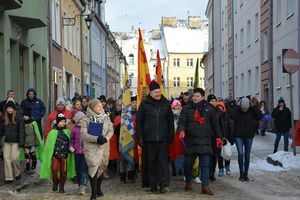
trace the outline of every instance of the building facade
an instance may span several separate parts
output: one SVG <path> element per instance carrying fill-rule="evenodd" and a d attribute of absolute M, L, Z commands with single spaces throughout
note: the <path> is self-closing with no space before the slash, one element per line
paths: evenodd
<path fill-rule="evenodd" d="M 32 87 L 36 88 L 39 97 L 46 103 L 48 102 L 48 84 L 48 58 L 47 51 L 48 47 L 47 16 L 47 6 L 46 1 L 33 0 L 31 1 L 22 1 L 15 0 L 11 1 L 1 1 L 0 4 L 0 81 L 1 88 L 0 93 L 1 100 L 6 97 L 6 91 L 12 88 L 15 92 L 16 101 L 20 102 L 21 100 L 25 98 L 27 88 Z"/>
<path fill-rule="evenodd" d="M 165 87 L 169 98 L 179 97 L 182 93 L 187 91 L 192 88 L 195 81 L 195 72 L 197 60 L 198 58 L 199 66 L 199 87 L 205 88 L 204 81 L 204 69 L 200 65 L 200 61 L 203 55 L 207 50 L 208 44 L 208 24 L 206 20 L 202 20 L 198 17 L 190 17 L 186 20 L 181 20 L 174 17 L 162 17 L 161 28 L 163 45 L 165 49 L 166 55 L 167 66 L 166 70 L 167 78 Z"/>

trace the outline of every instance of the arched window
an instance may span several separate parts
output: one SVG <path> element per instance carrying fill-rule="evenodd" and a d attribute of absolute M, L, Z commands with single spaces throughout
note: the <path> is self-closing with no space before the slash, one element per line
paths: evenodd
<path fill-rule="evenodd" d="M 129 64 L 133 65 L 134 63 L 134 55 L 133 54 L 129 54 L 129 62 L 128 60 Z"/>

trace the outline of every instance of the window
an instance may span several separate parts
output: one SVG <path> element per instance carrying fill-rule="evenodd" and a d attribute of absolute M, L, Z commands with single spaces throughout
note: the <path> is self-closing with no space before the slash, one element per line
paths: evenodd
<path fill-rule="evenodd" d="M 276 24 L 277 26 L 280 22 L 281 24 L 281 0 L 276 0 Z"/>
<path fill-rule="evenodd" d="M 257 65 L 255 68 L 255 81 L 254 79 L 255 85 L 255 92 L 258 92 L 259 90 L 259 81 L 260 83 L 259 74 L 259 68 Z"/>
<path fill-rule="evenodd" d="M 77 27 L 77 40 L 76 38 L 77 44 L 77 55 L 79 59 L 80 57 L 80 52 L 81 54 L 80 45 L 80 40 L 81 40 L 80 36 L 79 27 Z"/>
<path fill-rule="evenodd" d="M 238 54 L 238 46 L 237 41 L 238 43 L 237 34 L 235 34 L 234 45 L 234 52 L 236 57 Z"/>
<path fill-rule="evenodd" d="M 276 61 L 276 85 L 277 87 L 281 87 L 281 83 L 283 76 L 281 75 L 283 75 L 282 71 L 282 67 L 281 56 L 277 56 Z"/>
<path fill-rule="evenodd" d="M 294 4 L 294 0 L 286 0 L 286 17 L 288 17 L 293 14 L 294 10 L 293 11 L 294 7 L 293 9 Z"/>
<path fill-rule="evenodd" d="M 54 9 L 52 11 L 52 29 L 53 35 L 52 33 L 52 38 L 57 44 L 61 45 L 61 33 L 60 29 L 61 25 L 60 18 L 61 20 L 60 13 L 60 0 L 55 0 L 54 3 Z"/>
<path fill-rule="evenodd" d="M 251 42 L 251 20 L 248 20 L 247 25 L 247 46 L 250 46 Z"/>
<path fill-rule="evenodd" d="M 244 43 L 244 31 L 243 27 L 240 31 L 240 52 L 243 53 Z"/>
<path fill-rule="evenodd" d="M 264 47 L 263 51 L 263 55 L 264 61 L 267 61 L 268 59 L 268 37 L 267 32 L 264 32 L 263 35 L 263 49 Z"/>
<path fill-rule="evenodd" d="M 69 44 L 69 40 L 68 35 L 69 37 L 68 33 L 69 35 L 68 31 L 69 33 L 68 28 L 69 27 L 65 25 L 64 28 L 64 48 L 68 50 Z M 64 13 L 64 18 L 68 18 L 67 14 L 66 13 L 65 11 Z"/>
<path fill-rule="evenodd" d="M 255 41 L 257 41 L 259 37 L 259 20 L 258 13 L 256 13 L 255 18 Z"/>
<path fill-rule="evenodd" d="M 178 77 L 174 77 L 174 87 L 180 87 L 180 78 Z"/>
<path fill-rule="evenodd" d="M 193 87 L 193 77 L 187 77 L 187 87 Z"/>
<path fill-rule="evenodd" d="M 134 55 L 133 54 L 129 54 L 129 64 L 133 65 L 134 63 Z"/>
<path fill-rule="evenodd" d="M 180 67 L 180 59 L 178 58 L 174 58 L 173 60 L 173 64 L 175 68 L 176 66 L 179 67 Z"/>
<path fill-rule="evenodd" d="M 189 67 L 193 67 L 193 59 L 191 58 L 189 59 L 187 59 L 187 66 Z"/>
<path fill-rule="evenodd" d="M 241 77 L 241 93 L 244 93 L 245 88 L 244 87 L 245 83 L 244 79 L 244 75 L 242 72 Z"/>
<path fill-rule="evenodd" d="M 252 91 L 250 90 L 252 90 L 251 86 L 252 86 L 251 82 L 252 84 L 251 79 L 251 70 L 248 70 L 247 86 L 248 87 L 247 90 L 248 94 L 251 94 Z"/>
<path fill-rule="evenodd" d="M 73 26 L 73 49 L 74 55 L 76 58 L 77 54 L 77 30 L 75 26 Z"/>
<path fill-rule="evenodd" d="M 72 26 L 68 26 L 69 28 L 69 47 L 70 45 L 69 50 L 72 55 L 74 51 L 73 50 L 73 43 L 74 39 L 73 41 L 73 35 Z"/>

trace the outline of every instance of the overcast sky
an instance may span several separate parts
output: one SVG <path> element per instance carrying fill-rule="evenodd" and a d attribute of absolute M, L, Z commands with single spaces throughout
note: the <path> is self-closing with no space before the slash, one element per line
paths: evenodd
<path fill-rule="evenodd" d="M 158 28 L 161 21 L 161 16 L 175 16 L 181 19 L 187 19 L 187 16 L 199 16 L 203 18 L 205 17 L 205 12 L 208 0 L 106 0 L 106 5 L 105 12 L 106 22 L 110 25 L 110 30 L 114 32 L 119 31 L 126 32 L 131 31 L 131 27 L 138 28 L 146 29 L 148 31 L 153 29 Z"/>

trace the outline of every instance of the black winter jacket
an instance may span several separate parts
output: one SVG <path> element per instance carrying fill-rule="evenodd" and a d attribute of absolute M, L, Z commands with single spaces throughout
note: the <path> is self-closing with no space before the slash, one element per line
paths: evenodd
<path fill-rule="evenodd" d="M 20 144 L 19 145 L 19 147 L 24 147 L 25 139 L 24 126 L 24 122 L 22 118 L 20 117 L 16 117 L 16 124 L 12 125 L 4 125 L 4 121 L 2 118 L 1 122 L 0 137 L 5 136 L 5 142 L 16 143 Z"/>
<path fill-rule="evenodd" d="M 259 109 L 255 106 L 251 106 L 248 110 L 247 112 L 243 112 L 240 107 L 241 106 L 236 106 L 230 110 L 230 117 L 233 121 L 232 125 L 233 133 L 233 137 L 236 138 L 253 138 L 255 135 L 255 121 L 263 119 L 263 115 Z"/>
<path fill-rule="evenodd" d="M 174 128 L 174 120 L 173 113 L 171 109 L 170 103 L 163 95 L 160 101 L 154 100 L 149 94 L 141 103 L 138 110 L 136 114 L 136 132 L 138 143 L 142 146 L 146 142 L 166 142 L 169 144 L 171 144 L 173 138 Z"/>
<path fill-rule="evenodd" d="M 185 131 L 185 136 L 184 140 L 185 144 L 185 155 L 198 154 L 212 154 L 212 138 L 221 137 L 221 132 L 219 124 L 217 118 L 216 114 L 216 110 L 211 106 L 207 106 L 202 109 L 205 109 L 204 116 L 204 124 L 200 124 L 194 121 L 194 117 L 195 109 L 192 105 L 192 101 L 183 107 L 178 124 L 178 133 Z"/>
<path fill-rule="evenodd" d="M 291 127 L 292 120 L 291 119 L 291 111 L 286 107 L 281 111 L 280 112 L 279 107 L 277 107 L 273 110 L 272 115 L 272 117 L 275 118 L 275 131 L 280 132 L 288 132 Z"/>

